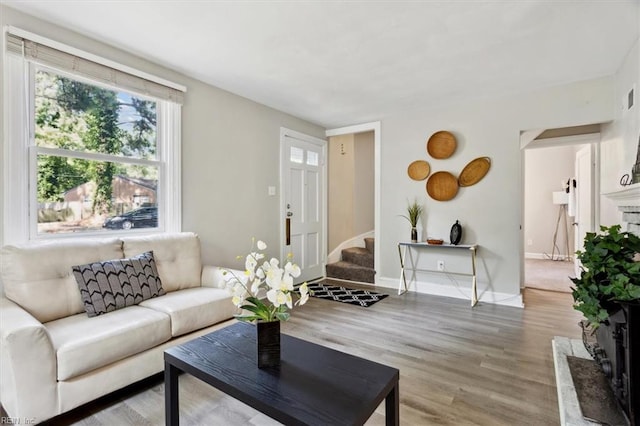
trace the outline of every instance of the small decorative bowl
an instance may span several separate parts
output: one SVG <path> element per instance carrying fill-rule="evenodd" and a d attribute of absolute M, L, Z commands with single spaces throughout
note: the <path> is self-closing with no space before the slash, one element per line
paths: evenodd
<path fill-rule="evenodd" d="M 427 239 L 427 243 L 431 245 L 442 245 L 444 241 L 441 239 Z"/>

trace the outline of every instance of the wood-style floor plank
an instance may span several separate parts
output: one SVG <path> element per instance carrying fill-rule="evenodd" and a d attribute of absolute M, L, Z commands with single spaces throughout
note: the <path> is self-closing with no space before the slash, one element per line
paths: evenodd
<path fill-rule="evenodd" d="M 526 310 L 482 303 L 471 310 L 467 301 L 412 293 L 397 296 L 391 289 L 377 289 L 391 295 L 369 308 L 311 298 L 307 304 L 294 310 L 290 321 L 282 324 L 282 332 L 326 346 L 398 368 L 400 372 L 400 417 L 402 425 L 559 425 L 559 419 L 551 343 L 554 335 L 579 338 L 581 314 L 572 309 L 571 295 L 530 289 L 525 290 Z M 164 393 L 162 379 L 158 376 L 140 385 L 87 405 L 55 419 L 51 424 L 92 426 L 107 425 L 164 425 Z M 181 375 L 180 380 L 181 422 L 186 425 L 273 425 L 278 423 L 188 375 Z M 366 425 L 384 425 L 384 406 L 380 406 Z"/>

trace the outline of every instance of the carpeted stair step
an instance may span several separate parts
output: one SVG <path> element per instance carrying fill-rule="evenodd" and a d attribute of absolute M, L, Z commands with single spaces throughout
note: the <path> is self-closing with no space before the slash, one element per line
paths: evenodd
<path fill-rule="evenodd" d="M 373 255 L 375 254 L 374 245 L 375 238 L 364 238 L 365 246 L 368 251 Z"/>
<path fill-rule="evenodd" d="M 358 265 L 344 261 L 338 261 L 338 262 L 326 265 L 326 272 L 327 278 L 333 278 L 338 279 L 371 283 L 375 283 L 375 271 L 374 269 Z"/>
<path fill-rule="evenodd" d="M 341 250 L 342 259 L 343 261 L 370 268 L 374 268 L 374 256 L 368 249 L 360 247 L 353 247 L 345 249 Z"/>

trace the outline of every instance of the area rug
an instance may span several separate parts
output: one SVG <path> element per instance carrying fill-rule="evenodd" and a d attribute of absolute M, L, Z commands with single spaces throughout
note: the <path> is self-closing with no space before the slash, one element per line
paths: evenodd
<path fill-rule="evenodd" d="M 609 386 L 606 378 L 601 368 L 597 365 L 595 361 L 572 356 L 567 356 L 568 363 L 581 410 L 584 418 L 607 425 L 626 425 L 627 423 L 616 401 L 612 390 Z"/>
<path fill-rule="evenodd" d="M 312 293 L 311 292 L 312 297 L 326 299 L 360 306 L 364 307 L 368 307 L 385 298 L 389 295 L 360 289 L 351 289 L 339 286 L 328 285 L 322 282 L 309 284 L 308 286 Z"/>

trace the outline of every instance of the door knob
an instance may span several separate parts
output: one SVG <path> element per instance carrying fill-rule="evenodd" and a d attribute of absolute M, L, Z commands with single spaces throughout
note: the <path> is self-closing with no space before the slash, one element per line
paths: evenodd
<path fill-rule="evenodd" d="M 293 215 L 293 213 L 291 212 L 287 212 L 287 217 L 292 217 Z"/>

